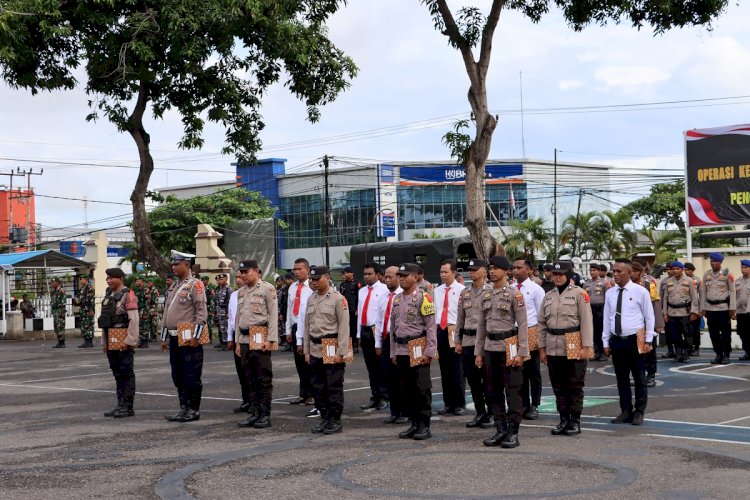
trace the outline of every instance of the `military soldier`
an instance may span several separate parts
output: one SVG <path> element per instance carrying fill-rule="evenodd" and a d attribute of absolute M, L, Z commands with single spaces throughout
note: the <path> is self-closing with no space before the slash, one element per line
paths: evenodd
<path fill-rule="evenodd" d="M 591 279 L 586 282 L 583 287 L 590 297 L 590 305 L 592 310 L 594 330 L 594 357 L 591 361 L 603 361 L 607 359 L 603 352 L 602 335 L 604 318 L 603 313 L 605 301 L 605 293 L 610 286 L 606 278 L 606 269 L 603 273 L 598 264 L 591 264 Z"/>
<path fill-rule="evenodd" d="M 309 276 L 311 285 L 314 292 L 301 307 L 296 331 L 302 334 L 304 359 L 310 366 L 310 379 L 316 407 L 320 413 L 320 422 L 311 429 L 312 433 L 334 434 L 342 431 L 341 418 L 344 400 L 343 388 L 345 369 L 344 357 L 348 354 L 348 349 L 350 334 L 348 304 L 346 300 L 330 283 L 329 269 L 324 266 L 310 268 Z M 324 364 L 323 339 L 337 339 L 337 345 L 332 364 Z"/>
<path fill-rule="evenodd" d="M 206 296 L 207 312 L 208 310 L 207 328 L 209 340 L 213 340 L 213 330 L 215 322 L 216 307 L 215 304 L 215 286 L 210 283 L 210 276 L 207 275 L 200 278 L 203 284 Z"/>
<path fill-rule="evenodd" d="M 497 431 L 491 438 L 484 440 L 484 446 L 500 446 L 504 448 L 514 448 L 519 445 L 518 434 L 522 413 L 521 387 L 523 382 L 523 359 L 529 357 L 528 342 L 528 328 L 526 310 L 523 293 L 507 285 L 507 274 L 512 268 L 511 262 L 504 256 L 494 256 L 489 259 L 490 277 L 493 287 L 488 294 L 483 292 L 480 303 L 482 312 L 477 330 L 475 353 L 475 363 L 477 367 L 486 367 L 489 400 Z M 510 353 L 506 352 L 506 339 L 515 340 Z M 506 358 L 511 360 L 509 366 L 506 362 Z"/>
<path fill-rule="evenodd" d="M 110 367 L 116 382 L 116 390 L 118 402 L 116 407 L 104 413 L 106 417 L 122 418 L 134 416 L 134 400 L 136 385 L 134 370 L 134 349 L 138 342 L 139 330 L 139 318 L 137 298 L 132 290 L 124 286 L 125 273 L 120 268 L 111 268 L 106 270 L 108 288 L 105 297 L 102 302 L 99 324 L 102 329 L 102 349 L 107 355 Z M 109 349 L 108 338 L 110 328 L 127 328 L 128 332 L 125 341 L 125 348 L 121 350 Z"/>
<path fill-rule="evenodd" d="M 424 279 L 425 269 L 420 265 L 418 266 L 419 272 L 417 278 L 417 288 L 421 291 L 425 293 L 432 294 L 433 292 L 433 285 L 428 281 Z"/>
<path fill-rule="evenodd" d="M 148 348 L 148 339 L 150 328 L 150 322 L 149 303 L 150 293 L 146 286 L 143 278 L 139 276 L 135 280 L 135 292 L 139 308 L 139 348 Z"/>
<path fill-rule="evenodd" d="M 149 332 L 148 341 L 156 341 L 158 330 L 159 332 L 159 314 L 158 307 L 160 292 L 155 286 L 154 279 L 150 279 L 147 283 L 147 287 L 149 292 Z"/>
<path fill-rule="evenodd" d="M 80 316 L 80 327 L 82 336 L 84 342 L 78 348 L 93 348 L 95 304 L 95 294 L 94 289 L 90 284 L 88 276 L 79 276 L 79 291 L 74 303 L 79 306 Z"/>
<path fill-rule="evenodd" d="M 744 259 L 740 261 L 741 265 L 741 277 L 736 280 L 735 284 L 737 311 L 736 315 L 737 321 L 737 332 L 741 340 L 743 349 L 745 354 L 738 359 L 744 361 L 750 360 L 750 264 L 750 260 Z"/>
<path fill-rule="evenodd" d="M 538 320 L 540 330 L 539 339 L 540 361 L 548 365 L 550 381 L 556 398 L 557 409 L 560 415 L 560 423 L 550 431 L 554 435 L 573 435 L 580 434 L 580 420 L 583 404 L 583 391 L 588 358 L 590 358 L 593 344 L 593 322 L 588 293 L 570 282 L 574 266 L 568 261 L 554 263 L 552 271 L 553 280 L 556 288 L 547 293 Z M 580 333 L 581 345 L 577 347 L 572 337 L 569 341 L 565 334 Z"/>
<path fill-rule="evenodd" d="M 191 276 L 191 260 L 194 255 L 171 251 L 172 270 L 177 279 L 166 295 L 162 325 L 161 348 L 164 353 L 169 349 L 172 378 L 177 389 L 181 409 L 176 415 L 164 417 L 169 421 L 188 422 L 198 420 L 202 393 L 202 384 L 201 379 L 203 363 L 203 348 L 199 340 L 204 329 L 207 319 L 206 296 L 202 282 Z M 178 335 L 186 335 L 190 336 L 189 345 L 179 347 Z M 178 331 L 178 324 L 193 324 L 193 332 Z"/>
<path fill-rule="evenodd" d="M 476 413 L 475 417 L 465 425 L 469 428 L 489 428 L 494 426 L 494 417 L 489 410 L 489 404 L 487 395 L 486 372 L 484 366 L 478 367 L 475 363 L 475 349 L 479 325 L 483 315 L 481 307 L 484 296 L 484 300 L 490 299 L 491 293 L 486 285 L 487 273 L 487 262 L 479 259 L 472 259 L 467 267 L 473 285 L 464 289 L 461 293 L 456 322 L 457 337 L 455 344 L 455 352 L 461 355 L 464 373 L 469 384 Z"/>
<path fill-rule="evenodd" d="M 65 330 L 66 308 L 67 298 L 60 278 L 56 277 L 51 280 L 52 291 L 50 298 L 53 321 L 54 331 L 57 337 L 58 343 L 52 348 L 65 348 Z"/>
<path fill-rule="evenodd" d="M 398 274 L 403 292 L 395 297 L 392 305 L 390 350 L 392 363 L 397 366 L 399 374 L 399 386 L 405 405 L 405 411 L 411 422 L 410 428 L 398 434 L 400 438 L 412 438 L 418 440 L 431 438 L 430 424 L 432 396 L 431 391 L 432 386 L 430 372 L 430 364 L 437 351 L 435 312 L 431 296 L 417 287 L 417 277 L 420 267 L 416 264 L 409 263 L 400 265 Z M 412 368 L 410 360 L 409 341 L 419 339 L 426 336 L 426 348 L 416 360 L 418 364 Z"/>
<path fill-rule="evenodd" d="M 716 357 L 710 362 L 714 364 L 729 364 L 731 349 L 731 322 L 736 316 L 736 298 L 734 280 L 732 275 L 722 273 L 721 268 L 724 258 L 719 252 L 709 254 L 711 269 L 704 274 L 700 289 L 701 314 L 707 319 L 709 333 Z"/>
<path fill-rule="evenodd" d="M 350 336 L 356 353 L 359 349 L 359 340 L 357 336 L 358 294 L 363 285 L 354 278 L 353 268 L 347 265 L 342 272 L 343 281 L 339 286 L 339 292 L 346 298 L 350 317 Z"/>
<path fill-rule="evenodd" d="M 272 368 L 271 351 L 277 349 L 278 341 L 278 305 L 275 287 L 260 279 L 259 268 L 257 260 L 245 260 L 240 263 L 239 270 L 246 285 L 238 291 L 235 327 L 235 337 L 238 341 L 234 353 L 240 355 L 243 373 L 249 388 L 249 417 L 237 425 L 241 427 L 267 428 L 272 425 L 270 418 L 272 394 Z M 228 289 L 220 280 L 219 286 Z"/>
<path fill-rule="evenodd" d="M 214 347 L 218 349 L 227 350 L 228 306 L 232 291 L 228 284 L 228 276 L 222 273 L 216 276 L 217 287 L 214 293 L 215 298 L 216 318 L 219 334 L 219 343 Z M 276 322 L 278 329 L 278 320 Z"/>
<path fill-rule="evenodd" d="M 683 274 L 684 264 L 678 261 L 672 263 L 673 271 L 672 276 L 667 280 L 662 297 L 662 306 L 664 313 L 664 318 L 670 332 L 675 350 L 675 362 L 685 362 L 689 360 L 689 349 L 692 343 L 689 321 L 695 318 L 699 311 L 698 293 L 692 280 Z"/>

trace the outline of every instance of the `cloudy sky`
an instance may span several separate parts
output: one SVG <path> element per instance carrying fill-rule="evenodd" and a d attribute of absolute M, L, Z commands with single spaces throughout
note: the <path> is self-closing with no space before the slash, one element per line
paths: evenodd
<path fill-rule="evenodd" d="M 627 26 L 591 27 L 578 34 L 567 27 L 558 12 L 552 12 L 538 25 L 513 12 L 503 13 L 495 39 L 489 85 L 490 107 L 501 116 L 493 144 L 491 158 L 519 158 L 522 154 L 519 73 L 523 75 L 525 151 L 528 158 L 551 159 L 557 147 L 560 160 L 610 164 L 627 172 L 648 175 L 660 169 L 676 175 L 684 163 L 682 130 L 750 122 L 750 35 L 746 23 L 750 16 L 750 5 L 732 5 L 711 31 L 704 28 L 677 30 L 655 37 L 648 29 L 639 32 Z M 311 164 L 323 155 L 367 161 L 444 160 L 449 156 L 440 139 L 455 118 L 469 110 L 466 98 L 468 83 L 460 57 L 433 28 L 429 14 L 419 0 L 353 0 L 330 21 L 330 36 L 361 68 L 349 91 L 323 110 L 322 120 L 313 126 L 305 121 L 305 108 L 278 85 L 265 98 L 263 110 L 267 125 L 262 137 L 266 149 L 258 157 L 286 157 L 288 170 Z M 118 202 L 124 205 L 89 203 L 88 221 L 127 215 L 129 195 L 138 170 L 99 165 L 137 166 L 137 156 L 131 138 L 118 133 L 108 121 L 86 124 L 87 98 L 81 90 L 34 96 L 0 85 L 0 172 L 23 167 L 45 172 L 32 180 L 38 195 Z M 224 130 L 208 125 L 203 151 L 179 151 L 176 146 L 181 130 L 178 115 L 147 123 L 157 167 L 150 188 L 233 179 L 232 158 L 220 156 Z M 36 221 L 52 228 L 80 224 L 85 220 L 82 201 L 38 197 Z M 632 181 L 620 201 L 632 199 L 639 193 Z M 126 217 L 100 222 L 99 227 L 122 224 Z M 95 164 L 69 166 L 62 162 Z M 490 1 L 478 2 L 486 8 Z"/>

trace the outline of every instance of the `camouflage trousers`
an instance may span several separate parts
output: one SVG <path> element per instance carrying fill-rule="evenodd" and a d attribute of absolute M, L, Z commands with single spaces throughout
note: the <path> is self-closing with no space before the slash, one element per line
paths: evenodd
<path fill-rule="evenodd" d="M 150 326 L 149 333 L 150 340 L 156 340 L 159 334 L 159 319 L 158 314 L 152 314 L 150 318 L 150 323 L 149 321 Z"/>
<path fill-rule="evenodd" d="M 148 341 L 149 335 L 151 331 L 151 318 L 147 316 L 141 316 L 139 324 L 139 339 L 143 341 Z"/>
<path fill-rule="evenodd" d="M 215 319 L 218 327 L 219 337 L 220 342 L 225 343 L 227 342 L 228 322 L 228 314 L 221 312 L 217 312 Z"/>
<path fill-rule="evenodd" d="M 55 314 L 53 318 L 54 331 L 57 337 L 58 341 L 65 341 L 65 315 Z"/>
<path fill-rule="evenodd" d="M 210 340 L 212 340 L 213 326 L 214 326 L 215 318 L 213 314 L 209 314 L 207 318 L 206 327 L 209 339 Z"/>
<path fill-rule="evenodd" d="M 80 319 L 80 329 L 83 339 L 88 340 L 92 340 L 94 333 L 94 317 L 86 313 L 82 313 Z"/>

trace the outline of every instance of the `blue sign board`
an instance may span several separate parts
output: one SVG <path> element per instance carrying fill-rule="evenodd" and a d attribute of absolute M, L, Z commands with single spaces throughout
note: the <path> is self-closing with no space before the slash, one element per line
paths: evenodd
<path fill-rule="evenodd" d="M 400 167 L 400 185 L 404 186 L 417 185 L 456 184 L 464 184 L 466 175 L 465 168 L 461 165 L 441 165 L 443 166 L 413 167 L 404 166 Z M 485 173 L 486 183 L 490 184 L 507 182 L 507 177 L 519 176 L 523 175 L 523 164 L 488 164 L 485 168 Z"/>

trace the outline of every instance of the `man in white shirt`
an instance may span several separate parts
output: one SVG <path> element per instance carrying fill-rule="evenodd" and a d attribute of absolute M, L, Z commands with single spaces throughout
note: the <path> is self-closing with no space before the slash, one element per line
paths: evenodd
<path fill-rule="evenodd" d="M 647 393 L 645 363 L 645 355 L 652 349 L 651 343 L 655 335 L 654 328 L 655 320 L 649 292 L 642 286 L 636 284 L 631 281 L 632 262 L 627 259 L 616 259 L 613 269 L 615 285 L 606 292 L 604 311 L 603 345 L 605 356 L 612 357 L 620 399 L 621 414 L 612 420 L 612 423 L 631 423 L 635 425 L 642 425 L 647 402 Z M 639 353 L 637 337 L 639 331 L 644 337 L 643 354 Z M 631 373 L 635 384 L 635 405 L 633 405 L 630 384 Z"/>
<path fill-rule="evenodd" d="M 461 294 L 465 287 L 456 281 L 457 269 L 456 260 L 448 259 L 441 263 L 440 274 L 442 284 L 434 290 L 435 317 L 437 326 L 437 340 L 444 406 L 437 414 L 446 416 L 455 415 L 459 416 L 465 414 L 465 380 L 460 356 L 455 351 L 455 329 L 458 307 Z"/>
<path fill-rule="evenodd" d="M 234 332 L 238 301 L 238 290 L 244 286 L 244 282 L 239 272 L 235 279 L 235 286 L 236 290 L 231 293 L 228 306 L 227 321 L 228 326 L 227 333 L 227 350 L 231 351 L 241 388 L 242 399 L 243 403 L 232 411 L 235 413 L 249 412 L 251 406 L 250 401 L 250 388 L 245 377 L 241 364 L 241 357 L 235 353 Z"/>
<path fill-rule="evenodd" d="M 308 261 L 303 258 L 297 258 L 294 264 L 293 273 L 297 281 L 290 286 L 288 293 L 287 315 L 286 328 L 287 342 L 292 344 L 296 369 L 300 381 L 299 396 L 290 402 L 290 404 L 300 404 L 313 405 L 314 403 L 310 380 L 309 366 L 305 361 L 303 350 L 303 338 L 297 333 L 297 324 L 301 305 L 306 304 L 312 292 L 309 283 L 308 277 L 310 266 Z"/>
<path fill-rule="evenodd" d="M 382 334 L 382 322 L 381 303 L 384 297 L 388 294 L 387 287 L 379 281 L 379 269 L 376 263 L 369 263 L 364 266 L 363 273 L 364 285 L 358 293 L 357 336 L 368 372 L 371 391 L 371 397 L 368 403 L 361 406 L 363 410 L 375 409 L 379 411 L 388 407 L 388 392 L 381 374 Z"/>
<path fill-rule="evenodd" d="M 390 339 L 391 317 L 393 309 L 393 302 L 396 296 L 403 291 L 399 284 L 398 266 L 389 266 L 384 273 L 384 282 L 387 288 L 387 293 L 382 296 L 379 309 L 381 321 L 382 352 L 380 358 L 381 376 L 385 383 L 389 398 L 390 416 L 383 421 L 387 424 L 405 424 L 409 422 L 405 412 L 399 385 L 398 369 L 391 361 Z"/>
<path fill-rule="evenodd" d="M 544 301 L 545 293 L 541 286 L 531 279 L 532 265 L 530 261 L 524 258 L 517 258 L 513 264 L 513 272 L 516 282 L 515 288 L 523 294 L 526 309 L 529 334 L 529 346 L 530 358 L 524 362 L 523 367 L 522 401 L 523 407 L 523 418 L 529 420 L 535 420 L 539 418 L 538 407 L 541 403 L 542 381 L 538 346 L 538 333 L 537 318 Z M 532 343 L 532 339 L 537 341 Z"/>

